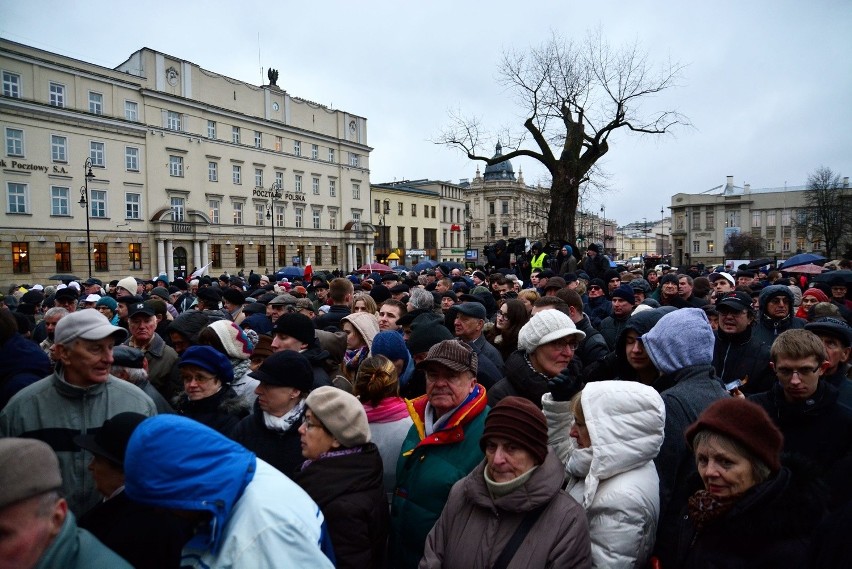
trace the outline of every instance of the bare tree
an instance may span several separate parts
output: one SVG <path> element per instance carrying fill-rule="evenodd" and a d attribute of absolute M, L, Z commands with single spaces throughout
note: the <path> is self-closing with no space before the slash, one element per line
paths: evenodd
<path fill-rule="evenodd" d="M 737 259 L 756 259 L 764 255 L 764 246 L 763 239 L 750 233 L 732 233 L 725 244 L 724 250 L 727 257 Z"/>
<path fill-rule="evenodd" d="M 839 251 L 841 239 L 852 232 L 852 190 L 842 185 L 840 176 L 827 167 L 821 166 L 808 176 L 804 207 L 800 209 L 797 218 L 797 231 L 807 236 L 811 242 L 824 242 L 826 257 L 833 258 L 833 253 Z"/>
<path fill-rule="evenodd" d="M 553 34 L 547 42 L 526 52 L 504 51 L 498 81 L 515 94 L 525 118 L 522 132 L 514 136 L 506 128 L 500 140 L 504 147 L 514 149 L 501 157 L 490 158 L 484 154 L 486 141 L 480 119 L 463 117 L 460 113 L 450 113 L 450 122 L 435 142 L 463 150 L 471 160 L 485 161 L 489 165 L 522 156 L 533 158 L 546 167 L 552 179 L 547 239 L 575 241 L 575 220 L 581 188 L 598 183 L 596 164 L 609 150 L 610 136 L 621 129 L 643 134 L 665 134 L 678 125 L 689 125 L 688 120 L 676 111 L 643 112 L 640 104 L 675 85 L 683 66 L 670 62 L 655 71 L 636 42 L 613 50 L 598 32 L 589 33 L 583 43 L 577 44 Z"/>

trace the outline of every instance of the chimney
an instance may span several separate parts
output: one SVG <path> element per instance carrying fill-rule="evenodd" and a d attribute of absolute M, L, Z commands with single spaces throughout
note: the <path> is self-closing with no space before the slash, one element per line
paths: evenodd
<path fill-rule="evenodd" d="M 750 184 L 746 183 L 745 185 L 744 183 L 744 194 L 749 194 L 750 192 Z"/>
<path fill-rule="evenodd" d="M 734 177 L 735 176 L 729 175 L 727 177 L 726 186 L 724 192 L 725 194 L 729 194 L 733 193 Z"/>

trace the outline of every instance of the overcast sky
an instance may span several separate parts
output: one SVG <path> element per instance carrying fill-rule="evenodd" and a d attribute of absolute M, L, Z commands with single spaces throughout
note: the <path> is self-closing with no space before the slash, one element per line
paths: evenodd
<path fill-rule="evenodd" d="M 402 2 L 398 1 L 189 1 L 105 2 L 0 0 L 0 33 L 2 37 L 112 68 L 144 46 L 193 62 L 206 69 L 258 85 L 268 82 L 260 67 L 279 69 L 279 85 L 295 96 L 323 103 L 367 118 L 372 182 L 425 178 L 454 181 L 473 177 L 477 166 L 456 150 L 432 144 L 454 108 L 478 118 L 494 132 L 504 125 L 520 126 L 525 118 L 511 96 L 496 81 L 502 51 L 538 45 L 554 31 L 577 40 L 598 26 L 612 45 L 639 40 L 653 63 L 670 58 L 685 65 L 681 86 L 646 104 L 648 109 L 676 109 L 687 116 L 695 126 L 668 137 L 614 136 L 603 164 L 612 190 L 584 204 L 595 212 L 605 203 L 607 216 L 622 224 L 645 218 L 657 220 L 673 194 L 700 192 L 724 183 L 727 174 L 756 188 L 804 184 L 808 174 L 822 164 L 845 176 L 852 173 L 852 65 L 852 6 L 848 0 L 671 2 L 463 1 Z M 544 178 L 544 170 L 532 159 L 515 159 L 515 172 L 522 168 L 528 184 Z"/>

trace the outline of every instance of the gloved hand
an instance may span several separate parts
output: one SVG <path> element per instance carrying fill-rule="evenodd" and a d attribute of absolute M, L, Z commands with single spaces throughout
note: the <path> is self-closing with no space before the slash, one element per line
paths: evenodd
<path fill-rule="evenodd" d="M 568 401 L 582 389 L 583 384 L 580 378 L 580 372 L 582 367 L 579 361 L 575 358 L 570 362 L 568 366 L 548 382 L 551 394 L 554 401 Z"/>

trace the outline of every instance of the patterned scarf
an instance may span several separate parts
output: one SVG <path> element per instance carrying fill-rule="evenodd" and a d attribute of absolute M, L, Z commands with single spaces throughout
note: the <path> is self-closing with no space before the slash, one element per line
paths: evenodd
<path fill-rule="evenodd" d="M 342 448 L 321 453 L 316 460 L 308 459 L 302 465 L 300 470 L 304 470 L 314 462 L 328 458 L 343 456 L 360 453 L 362 452 L 363 448 L 362 446 L 355 446 L 357 447 L 346 448 Z"/>
<path fill-rule="evenodd" d="M 353 371 L 357 370 L 362 360 L 366 358 L 369 352 L 369 347 L 365 346 L 354 350 L 346 350 L 343 359 L 346 369 Z"/>
<path fill-rule="evenodd" d="M 275 416 L 263 411 L 264 421 L 265 426 L 269 429 L 278 432 L 288 432 L 293 425 L 301 420 L 304 414 L 305 408 L 305 402 L 303 398 L 297 403 L 295 407 L 280 417 Z"/>
<path fill-rule="evenodd" d="M 688 512 L 694 523 L 697 531 L 699 531 L 709 523 L 720 518 L 730 511 L 737 502 L 742 496 L 742 494 L 730 496 L 722 498 L 716 496 L 705 490 L 699 490 L 688 499 Z"/>

